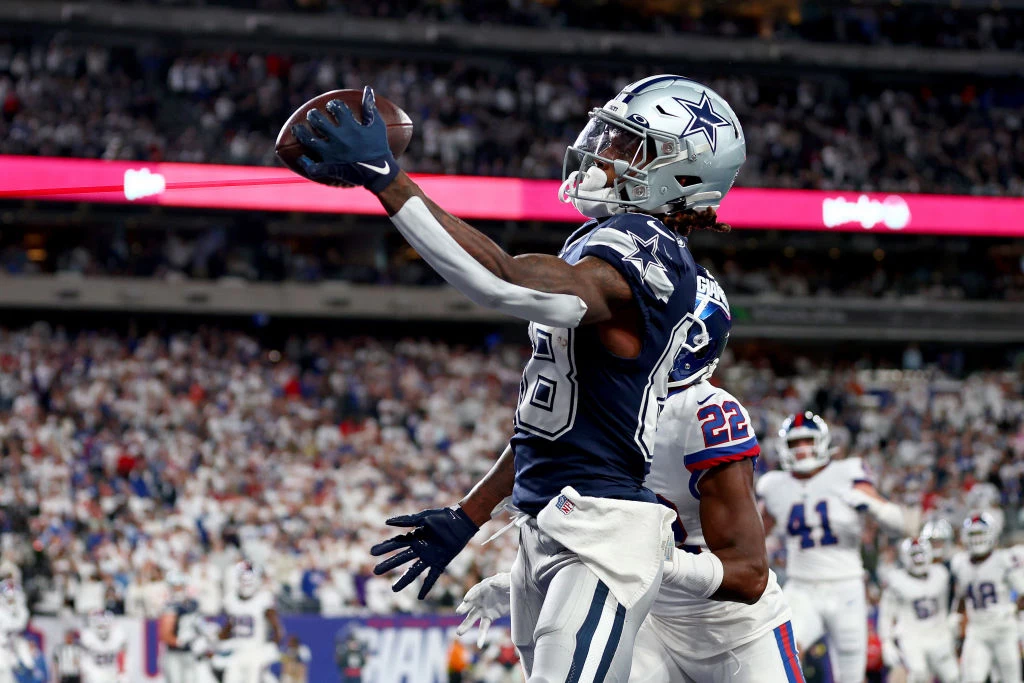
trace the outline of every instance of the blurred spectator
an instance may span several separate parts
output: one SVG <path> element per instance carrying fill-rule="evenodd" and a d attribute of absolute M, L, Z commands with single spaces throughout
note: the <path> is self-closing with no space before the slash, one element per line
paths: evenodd
<path fill-rule="evenodd" d="M 333 12 L 356 17 L 394 18 L 408 21 L 431 20 L 457 24 L 489 24 L 655 32 L 660 34 L 691 33 L 703 36 L 758 37 L 765 39 L 822 41 L 831 43 L 919 45 L 952 49 L 1021 49 L 1024 32 L 1024 14 L 1018 8 L 1001 8 L 997 3 L 980 10 L 933 3 L 821 3 L 792 0 L 734 3 L 706 0 L 621 0 L 617 2 L 595 2 L 591 0 L 520 0 L 516 2 L 431 0 L 395 0 L 380 2 L 373 0 L 119 0 L 135 4 L 191 6 L 217 5 L 248 9 L 279 11 Z"/>
<path fill-rule="evenodd" d="M 373 576 L 369 546 L 390 534 L 382 521 L 395 512 L 434 507 L 456 501 L 490 466 L 508 438 L 525 350 L 500 344 L 485 352 L 418 339 L 387 343 L 366 339 L 292 338 L 281 353 L 237 332 L 206 328 L 197 332 L 125 337 L 89 332 L 72 336 L 41 324 L 28 329 L 0 331 L 0 437 L 6 486 L 40 509 L 23 530 L 5 529 L 0 561 L 22 568 L 25 585 L 36 585 L 35 611 L 56 612 L 66 605 L 80 613 L 107 606 L 134 616 L 157 616 L 167 601 L 166 572 L 185 570 L 203 614 L 216 614 L 225 591 L 224 570 L 243 556 L 260 563 L 283 608 L 328 614 L 407 613 L 453 606 L 479 578 L 510 567 L 516 551 L 514 534 L 503 535 L 483 549 L 473 546 L 454 561 L 427 601 L 390 590 L 394 578 Z M 1019 372 L 982 372 L 958 380 L 930 365 L 918 370 L 883 369 L 867 364 L 828 366 L 797 357 L 785 372 L 737 347 L 729 350 L 715 378 L 744 400 L 763 448 L 762 468 L 775 466 L 774 432 L 786 414 L 811 408 L 829 420 L 840 453 L 866 458 L 886 496 L 960 523 L 969 490 L 980 482 L 991 483 L 1010 530 L 1017 529 L 1024 474 L 1024 380 Z M 487 536 L 505 521 L 499 518 L 483 530 Z M 37 551 L 50 570 L 38 573 Z"/>
<path fill-rule="evenodd" d="M 221 51 L 159 53 L 152 49 L 75 44 L 58 39 L 0 44 L 0 100 L 6 103 L 0 122 L 0 153 L 74 156 L 90 158 L 275 165 L 272 143 L 285 119 L 302 103 L 325 90 L 370 84 L 406 109 L 418 127 L 402 163 L 408 171 L 550 178 L 560 177 L 565 148 L 585 125 L 588 110 L 603 103 L 629 82 L 667 68 L 653 64 L 608 68 L 490 61 L 414 62 Z M 708 83 L 731 103 L 746 132 L 749 158 L 738 178 L 739 185 L 780 187 L 972 194 L 1024 194 L 1024 134 L 1020 114 L 1024 91 L 1019 81 L 987 82 L 972 78 L 895 84 L 866 75 L 804 74 L 745 76 L 691 70 L 688 75 Z M 31 268 L 31 263 L 8 261 L 11 269 Z M 217 248 L 214 241 L 197 254 Z"/>

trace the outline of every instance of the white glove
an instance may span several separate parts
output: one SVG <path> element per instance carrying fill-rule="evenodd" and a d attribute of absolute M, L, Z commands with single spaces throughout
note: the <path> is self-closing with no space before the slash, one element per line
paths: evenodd
<path fill-rule="evenodd" d="M 886 639 L 882 644 L 882 659 L 885 666 L 892 668 L 898 666 L 902 666 L 902 659 L 899 651 L 894 641 Z"/>
<path fill-rule="evenodd" d="M 457 635 L 465 635 L 479 619 L 480 623 L 477 645 L 483 647 L 488 629 L 494 620 L 506 615 L 510 612 L 510 588 L 511 578 L 510 573 L 499 573 L 482 581 L 470 589 L 456 610 L 456 614 L 466 614 L 465 619 L 456 630 Z"/>

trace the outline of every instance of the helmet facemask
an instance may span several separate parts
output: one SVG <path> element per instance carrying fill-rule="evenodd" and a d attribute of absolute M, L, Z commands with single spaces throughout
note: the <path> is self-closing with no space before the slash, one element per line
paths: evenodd
<path fill-rule="evenodd" d="M 665 213 L 654 210 L 668 202 L 653 200 L 650 173 L 664 164 L 677 159 L 681 148 L 679 138 L 673 134 L 650 129 L 638 123 L 627 120 L 604 109 L 595 109 L 590 114 L 590 120 L 573 145 L 567 148 L 563 163 L 563 183 L 559 191 L 561 201 L 570 202 L 585 216 L 597 218 L 625 212 L 632 209 L 653 213 Z M 606 169 L 612 169 L 614 176 L 609 187 Z"/>
<path fill-rule="evenodd" d="M 804 424 L 794 423 L 796 416 L 788 418 L 779 432 L 778 450 L 780 462 L 784 470 L 804 474 L 810 473 L 828 464 L 833 453 L 829 431 L 826 423 L 819 417 L 810 413 L 803 413 Z"/>
<path fill-rule="evenodd" d="M 931 546 L 927 540 L 921 539 L 907 539 L 902 544 L 901 549 L 902 561 L 906 570 L 911 574 L 917 576 L 923 576 L 927 574 L 929 568 L 933 561 L 933 554 Z"/>
<path fill-rule="evenodd" d="M 994 548 L 996 542 L 993 525 L 983 518 L 971 518 L 965 524 L 962 535 L 964 545 L 971 557 L 980 557 L 986 555 Z"/>

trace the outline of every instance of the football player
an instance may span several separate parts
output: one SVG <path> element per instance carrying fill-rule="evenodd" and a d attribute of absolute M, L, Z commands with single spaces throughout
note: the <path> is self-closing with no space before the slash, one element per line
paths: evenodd
<path fill-rule="evenodd" d="M 955 555 L 951 563 L 955 589 L 955 601 L 959 613 L 967 615 L 961 657 L 961 680 L 965 683 L 983 683 L 993 671 L 998 672 L 1001 681 L 1021 681 L 1022 671 L 1018 642 L 1016 618 L 1020 602 L 1024 601 L 1024 577 L 1010 549 L 996 549 L 998 522 L 987 513 L 983 512 L 967 517 L 962 528 L 962 542 L 966 550 Z M 1012 594 L 1018 595 L 1017 602 L 1012 599 Z"/>
<path fill-rule="evenodd" d="M 793 613 L 793 626 L 799 648 L 803 651 L 824 636 L 828 634 L 838 683 L 859 683 L 865 675 L 868 635 L 864 572 L 860 549 L 863 525 L 859 512 L 866 512 L 891 533 L 915 535 L 920 513 L 888 501 L 878 493 L 861 458 L 831 460 L 833 452 L 827 425 L 819 416 L 807 412 L 787 417 L 779 432 L 779 455 L 783 470 L 765 473 L 757 482 L 757 492 L 764 504 L 768 526 L 781 526 L 786 535 L 787 579 L 784 590 Z"/>
<path fill-rule="evenodd" d="M 81 665 L 82 683 L 124 683 L 128 680 L 124 670 L 124 661 L 127 645 L 125 634 L 116 624 L 112 613 L 107 611 L 93 613 L 87 620 L 87 628 L 83 631 L 80 642 L 83 650 Z"/>
<path fill-rule="evenodd" d="M 159 622 L 159 639 L 166 647 L 163 659 L 163 671 L 168 683 L 189 683 L 197 678 L 195 667 L 197 661 L 192 649 L 193 644 L 200 635 L 198 605 L 189 593 L 189 585 L 187 575 L 177 571 L 168 572 L 167 580 L 170 597 L 169 603 Z"/>
<path fill-rule="evenodd" d="M 951 524 L 945 519 L 941 517 L 934 517 L 923 524 L 919 538 L 928 541 L 932 550 L 934 562 L 945 564 L 948 570 L 948 564 L 956 550 L 956 537 Z"/>
<path fill-rule="evenodd" d="M 278 660 L 280 652 L 278 646 L 284 633 L 276 608 L 273 594 L 263 587 L 263 573 L 249 562 L 239 562 L 234 569 L 234 581 L 236 590 L 225 595 L 224 608 L 227 620 L 220 636 L 223 642 L 219 650 L 219 659 L 224 662 L 223 683 L 260 683 L 264 671 Z"/>
<path fill-rule="evenodd" d="M 30 615 L 26 603 L 26 598 L 19 584 L 12 578 L 6 578 L 0 584 L 0 683 L 13 683 L 15 671 L 26 662 L 26 644 L 20 635 L 27 627 Z"/>
<path fill-rule="evenodd" d="M 931 683 L 936 676 L 943 683 L 956 683 L 959 674 L 948 613 L 950 577 L 948 570 L 940 563 L 935 563 L 932 548 L 928 540 L 908 538 L 903 540 L 900 546 L 900 560 L 903 567 L 889 572 L 883 589 L 878 618 L 878 632 L 883 644 L 883 660 L 890 669 L 901 668 L 906 671 L 908 683 Z"/>
<path fill-rule="evenodd" d="M 676 359 L 669 385 L 670 389 L 658 426 L 654 459 L 647 484 L 676 515 L 673 530 L 676 547 L 671 553 L 658 596 L 637 635 L 629 681 L 640 683 L 790 683 L 803 680 L 789 618 L 790 612 L 774 574 L 768 567 L 764 532 L 754 493 L 753 463 L 760 449 L 746 410 L 731 394 L 708 383 L 727 342 L 732 323 L 728 303 L 716 281 L 699 267 L 697 315 L 704 321 L 710 337 L 708 348 L 697 353 L 685 352 Z M 508 574 L 489 578 L 469 591 L 458 611 L 468 615 L 457 631 L 464 634 L 477 620 L 481 621 L 481 641 L 490 622 L 508 610 Z"/>
<path fill-rule="evenodd" d="M 635 635 L 656 596 L 663 568 L 661 548 L 673 516 L 643 484 L 653 452 L 655 430 L 673 361 L 683 347 L 697 352 L 707 344 L 707 334 L 693 312 L 696 296 L 696 268 L 684 237 L 691 229 L 723 229 L 714 212 L 733 182 L 746 153 L 741 127 L 728 104 L 708 87 L 679 76 L 664 75 L 636 81 L 590 115 L 590 122 L 566 153 L 561 197 L 593 220 L 569 237 L 559 255 L 509 255 L 479 231 L 441 209 L 396 167 L 370 90 L 366 88 L 361 125 L 340 101 L 326 105 L 338 123 L 313 110 L 307 118 L 321 137 L 300 126 L 294 133 L 318 163 L 305 159 L 308 175 L 366 187 L 376 193 L 402 235 L 449 282 L 477 303 L 528 320 L 533 356 L 525 368 L 511 443 L 490 473 L 460 505 L 393 518 L 387 522 L 413 531 L 373 547 L 375 556 L 400 551 L 374 568 L 380 574 L 412 561 L 413 565 L 394 587 L 399 591 L 427 570 L 419 597 L 424 597 L 443 570 L 508 494 L 526 517 L 519 526 L 520 546 L 513 586 L 512 635 L 531 680 L 564 680 L 571 670 L 622 680 L 629 669 Z"/>

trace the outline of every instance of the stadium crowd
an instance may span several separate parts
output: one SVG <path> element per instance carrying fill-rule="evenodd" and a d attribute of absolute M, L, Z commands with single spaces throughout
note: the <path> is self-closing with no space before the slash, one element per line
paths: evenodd
<path fill-rule="evenodd" d="M 295 238 L 268 236 L 253 219 L 246 219 L 240 229 L 216 228 L 201 232 L 129 231 L 107 225 L 89 226 L 73 233 L 57 230 L 51 232 L 52 243 L 29 238 L 9 229 L 0 242 L 0 274 L 11 276 L 52 273 L 70 276 L 145 277 L 165 280 L 288 281 L 310 283 L 333 281 L 386 285 L 429 286 L 443 284 L 439 276 L 401 245 L 389 250 L 386 246 L 370 251 L 349 249 L 352 243 L 336 236 Z M 710 249 L 699 249 L 703 262 L 733 294 L 886 298 L 913 297 L 931 300 L 991 300 L 1024 301 L 1024 254 L 1019 247 L 1003 245 L 955 259 L 930 251 L 896 252 L 878 262 L 869 252 L 849 250 L 833 257 L 819 248 L 781 260 L 765 257 L 764 249 L 731 255 Z M 45 259 L 31 259 L 42 250 Z M 554 226 L 553 235 L 564 229 Z"/>
<path fill-rule="evenodd" d="M 486 24 L 688 34 L 712 36 L 814 41 L 836 43 L 917 45 L 950 49 L 1021 49 L 1024 32 L 1024 14 L 1014 7 L 1003 8 L 995 4 L 985 9 L 945 6 L 939 3 L 909 4 L 886 2 L 824 5 L 796 0 L 732 4 L 715 0 L 626 0 L 618 2 L 596 2 L 585 0 L 518 0 L 511 2 L 492 0 L 465 2 L 451 0 L 119 0 L 124 3 L 172 6 L 220 6 L 262 11 L 328 12 L 334 17 L 387 18 L 417 21 L 428 20 L 459 24 Z"/>
<path fill-rule="evenodd" d="M 272 144 L 282 123 L 299 105 L 316 94 L 339 87 L 356 88 L 368 83 L 409 111 L 418 130 L 402 163 L 409 171 L 560 178 L 564 151 L 585 123 L 587 113 L 631 81 L 661 68 L 591 67 L 525 63 L 390 61 L 219 51 L 166 52 L 153 46 L 78 45 L 60 38 L 0 43 L 0 153 L 240 164 L 276 164 Z M 1024 129 L 1019 111 L 1024 95 L 1019 82 L 936 80 L 903 85 L 837 76 L 742 76 L 701 73 L 697 70 L 688 74 L 709 83 L 733 105 L 747 135 L 748 160 L 738 178 L 739 185 L 974 194 L 1024 194 Z"/>
<path fill-rule="evenodd" d="M 373 577 L 369 546 L 390 533 L 381 522 L 393 514 L 453 503 L 489 466 L 508 437 L 523 356 L 521 344 L 471 349 L 411 338 L 391 344 L 367 339 L 292 338 L 278 350 L 234 331 L 215 329 L 136 337 L 94 332 L 72 335 L 39 322 L 31 328 L 0 331 L 0 438 L 2 462 L 0 571 L 21 574 L 36 612 L 87 611 L 104 605 L 116 612 L 152 616 L 164 607 L 168 571 L 189 571 L 203 612 L 218 612 L 225 570 L 244 555 L 263 568 L 285 611 L 317 611 L 327 614 L 408 612 L 453 606 L 476 580 L 511 565 L 515 534 L 505 534 L 483 549 L 478 544 L 507 520 L 493 520 L 449 570 L 428 603 L 417 603 L 410 592 L 391 593 L 389 577 Z M 716 378 L 746 402 L 764 449 L 759 468 L 776 467 L 772 437 L 785 414 L 808 408 L 827 416 L 843 451 L 868 459 L 884 494 L 959 522 L 966 491 L 977 481 L 994 483 L 1007 510 L 1019 510 L 1024 478 L 1024 387 L 1019 373 L 980 373 L 957 379 L 922 363 L 911 347 L 902 370 L 818 365 L 800 357 L 784 370 L 728 352 Z M 776 568 L 784 572 L 784 559 L 776 546 Z M 1008 514 L 1007 527 L 1018 527 L 1015 512 Z"/>

